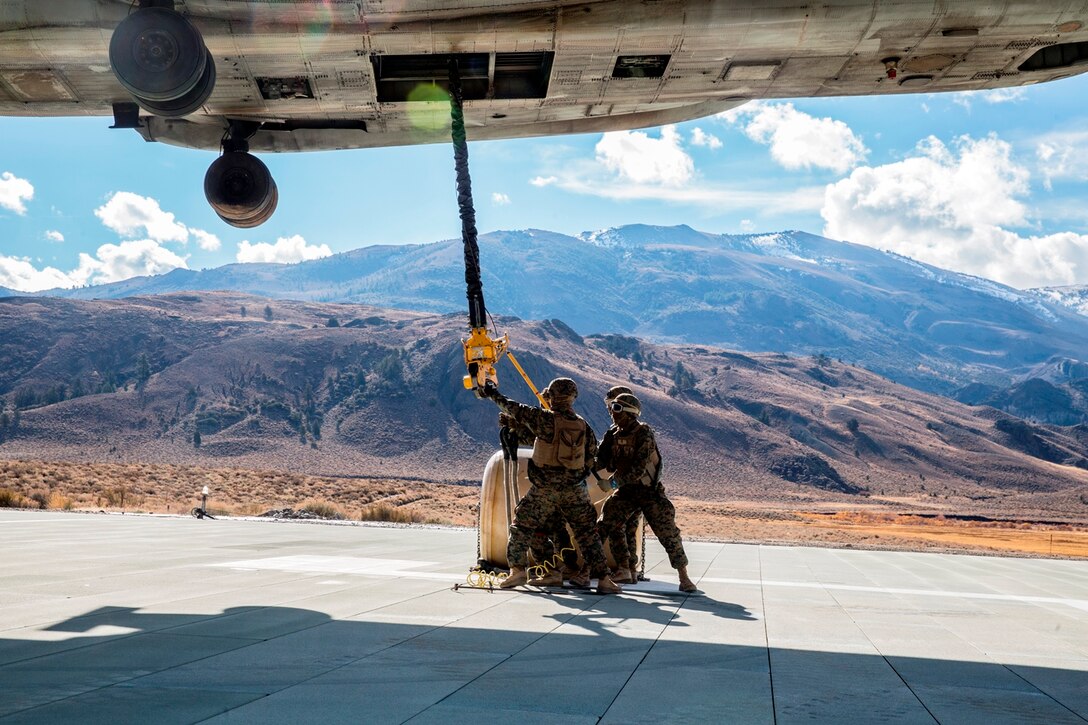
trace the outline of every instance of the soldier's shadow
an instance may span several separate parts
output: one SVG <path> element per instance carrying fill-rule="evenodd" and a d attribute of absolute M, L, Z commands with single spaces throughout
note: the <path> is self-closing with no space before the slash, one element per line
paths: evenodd
<path fill-rule="evenodd" d="M 586 606 L 576 613 L 553 613 L 546 616 L 560 623 L 573 625 L 604 636 L 615 636 L 614 629 L 617 623 L 627 620 L 641 620 L 654 625 L 677 627 L 687 627 L 691 626 L 684 618 L 684 612 L 705 612 L 724 619 L 754 622 L 758 620 L 746 607 L 732 602 L 720 602 L 701 593 L 688 595 L 678 593 L 674 594 L 648 591 L 639 591 L 634 587 L 629 587 L 620 595 L 598 595 L 590 590 L 568 589 L 539 590 L 542 595 L 564 600 L 571 604 L 577 602 Z"/>

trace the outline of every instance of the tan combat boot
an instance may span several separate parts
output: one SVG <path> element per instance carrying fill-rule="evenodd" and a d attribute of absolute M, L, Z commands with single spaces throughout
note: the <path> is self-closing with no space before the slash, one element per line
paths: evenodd
<path fill-rule="evenodd" d="M 617 594 L 622 592 L 621 587 L 613 581 L 613 579 L 608 575 L 604 575 L 599 578 L 596 593 L 600 595 L 611 594 Z"/>
<path fill-rule="evenodd" d="M 561 571 L 557 569 L 552 569 L 542 576 L 528 580 L 528 584 L 532 586 L 543 587 L 563 587 L 563 576 Z"/>
<path fill-rule="evenodd" d="M 697 587 L 693 581 L 689 577 L 687 573 L 687 566 L 678 567 L 679 587 L 679 591 L 687 593 L 691 593 L 697 591 Z"/>
<path fill-rule="evenodd" d="M 614 583 L 620 584 L 635 583 L 635 578 L 631 569 L 620 567 L 612 574 L 611 578 Z"/>
<path fill-rule="evenodd" d="M 584 589 L 588 589 L 591 582 L 591 578 L 588 565 L 584 565 L 579 571 L 568 577 L 570 582 L 573 587 Z"/>
<path fill-rule="evenodd" d="M 500 584 L 500 588 L 507 589 L 526 584 L 528 579 L 527 572 L 524 567 L 511 566 L 509 574 Z"/>

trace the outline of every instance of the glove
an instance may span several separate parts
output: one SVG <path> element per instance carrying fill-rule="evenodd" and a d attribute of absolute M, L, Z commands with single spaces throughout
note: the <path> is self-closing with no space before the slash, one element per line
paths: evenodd
<path fill-rule="evenodd" d="M 488 380 L 480 390 L 481 397 L 486 398 L 495 398 L 498 394 L 498 387 L 493 381 Z"/>
<path fill-rule="evenodd" d="M 606 493 L 611 493 L 613 489 L 612 482 L 610 479 L 602 478 L 597 472 L 593 472 L 593 476 L 599 489 Z"/>

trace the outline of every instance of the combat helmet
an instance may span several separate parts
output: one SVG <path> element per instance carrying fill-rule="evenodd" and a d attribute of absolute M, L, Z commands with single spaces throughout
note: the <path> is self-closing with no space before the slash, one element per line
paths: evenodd
<path fill-rule="evenodd" d="M 611 403 L 611 409 L 615 412 L 627 412 L 633 414 L 637 417 L 641 415 L 641 404 L 637 397 L 630 393 L 620 393 Z"/>
<path fill-rule="evenodd" d="M 553 400 L 565 398 L 572 400 L 576 398 L 578 394 L 578 389 L 575 381 L 569 378 L 562 377 L 552 380 L 542 393 L 545 396 L 550 396 Z"/>
<path fill-rule="evenodd" d="M 633 395 L 633 392 L 628 386 L 618 385 L 610 388 L 605 395 L 604 399 L 606 403 L 611 403 L 615 398 L 621 394 L 628 394 Z"/>

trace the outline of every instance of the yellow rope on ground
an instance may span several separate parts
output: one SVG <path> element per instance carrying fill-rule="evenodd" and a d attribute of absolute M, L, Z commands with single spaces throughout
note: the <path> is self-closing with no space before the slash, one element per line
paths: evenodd
<path fill-rule="evenodd" d="M 490 572 L 480 567 L 475 567 L 469 571 L 464 584 L 459 583 L 454 585 L 453 589 L 467 588 L 484 589 L 491 591 L 498 587 L 509 574 L 501 572 Z"/>
<path fill-rule="evenodd" d="M 571 547 L 566 547 L 553 556 L 551 560 L 527 568 L 527 573 L 530 580 L 543 577 L 547 574 L 549 570 L 560 570 L 564 563 L 562 556 L 566 551 L 570 551 L 575 552 L 576 550 Z"/>
<path fill-rule="evenodd" d="M 465 583 L 458 583 L 453 585 L 453 590 L 458 590 L 462 588 L 483 589 L 491 591 L 500 587 L 501 583 L 510 575 L 505 572 L 491 572 L 479 567 L 474 567 L 468 571 Z M 573 547 L 566 547 L 553 556 L 551 560 L 528 567 L 527 574 L 529 579 L 543 578 L 551 570 L 559 570 L 564 565 L 563 554 L 568 551 L 577 552 Z"/>

